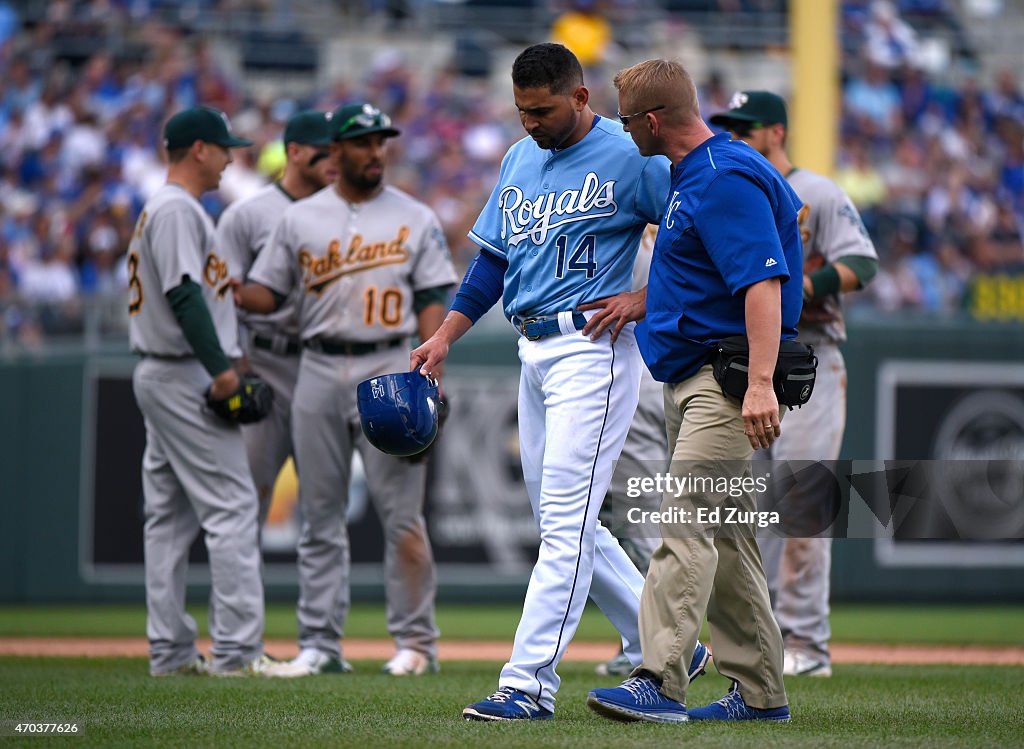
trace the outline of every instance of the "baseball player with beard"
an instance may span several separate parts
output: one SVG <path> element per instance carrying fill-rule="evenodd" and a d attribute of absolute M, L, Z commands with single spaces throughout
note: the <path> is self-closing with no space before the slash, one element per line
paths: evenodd
<path fill-rule="evenodd" d="M 800 339 L 813 346 L 819 361 L 813 398 L 804 407 L 789 412 L 785 433 L 760 456 L 774 460 L 835 461 L 839 457 L 846 416 L 846 368 L 838 345 L 847 338 L 838 294 L 862 288 L 873 278 L 877 269 L 877 254 L 852 200 L 832 180 L 792 165 L 786 153 L 787 115 L 784 99 L 768 91 L 745 91 L 734 94 L 728 110 L 709 118 L 764 155 L 788 181 L 804 204 L 799 214 L 805 263 L 803 313 L 799 323 Z M 788 675 L 831 676 L 829 612 L 831 537 L 796 538 L 759 537 L 774 613 L 785 640 L 784 673 Z M 803 487 L 812 497 L 828 498 L 829 485 Z"/>
<path fill-rule="evenodd" d="M 130 346 L 141 358 L 133 373 L 133 391 L 145 421 L 146 441 L 142 470 L 145 517 L 144 537 L 150 673 L 154 676 L 209 673 L 226 676 L 258 675 L 266 665 L 262 643 L 264 604 L 258 545 L 256 498 L 240 427 L 221 419 L 206 407 L 204 391 L 219 401 L 239 391 L 240 379 L 230 359 L 241 357 L 237 339 L 237 320 L 231 300 L 228 268 L 216 244 L 213 224 L 198 200 L 204 192 L 218 188 L 222 171 L 232 161 L 229 148 L 252 145 L 232 135 L 222 112 L 198 106 L 173 115 L 164 126 L 164 142 L 169 162 L 167 182 L 148 200 L 138 220 L 128 249 Z M 213 643 L 211 668 L 195 647 L 196 624 L 185 608 L 189 548 L 200 530 L 204 531 L 212 581 L 210 627 Z"/>
<path fill-rule="evenodd" d="M 329 155 L 331 113 L 307 111 L 297 113 L 287 123 L 282 137 L 287 154 L 282 178 L 265 187 L 251 197 L 234 203 L 222 214 L 217 227 L 218 246 L 226 256 L 233 277 L 245 279 L 255 259 L 268 246 L 275 226 L 287 207 L 333 183 L 337 175 L 336 165 Z M 243 427 L 250 467 L 259 498 L 259 518 L 261 527 L 266 518 L 275 481 L 285 460 L 293 453 L 290 425 L 291 402 L 298 373 L 300 346 L 296 313 L 297 291 L 293 290 L 283 305 L 270 315 L 238 313 L 242 324 L 241 342 L 251 368 L 268 382 L 274 390 L 274 408 L 269 418 Z"/>
<path fill-rule="evenodd" d="M 267 676 L 292 677 L 351 670 L 338 646 L 349 605 L 349 549 L 345 519 L 352 453 L 357 448 L 365 465 L 369 492 L 384 526 L 387 623 L 398 650 L 383 670 L 396 676 L 436 671 L 435 570 L 423 514 L 426 464 L 407 461 L 376 450 L 362 436 L 356 398 L 357 383 L 373 376 L 406 369 L 411 335 L 429 339 L 443 319 L 450 289 L 456 278 L 439 220 L 430 208 L 382 182 L 387 139 L 399 135 L 388 116 L 369 104 L 350 104 L 333 113 L 331 155 L 339 170 L 336 184 L 286 208 L 267 249 L 259 254 L 249 274 L 249 283 L 236 289 L 236 303 L 251 312 L 272 313 L 297 289 L 298 334 L 303 345 L 291 414 L 302 524 L 298 550 L 300 589 L 298 612 L 300 654 L 292 661 L 267 668 Z"/>
<path fill-rule="evenodd" d="M 593 113 L 579 60 L 561 44 L 532 45 L 517 57 L 512 70 L 514 98 L 527 137 L 514 144 L 503 159 L 497 184 L 469 235 L 482 249 L 469 268 L 452 308 L 435 335 L 411 353 L 410 363 L 424 374 L 438 375 L 450 347 L 501 297 L 506 315 L 520 333 L 519 438 L 524 477 L 541 540 L 509 662 L 502 669 L 495 693 L 463 709 L 465 719 L 497 721 L 551 719 L 560 679 L 555 669 L 576 629 L 589 594 L 622 635 L 624 650 L 634 665 L 641 661 L 637 614 L 644 579 L 611 534 L 598 521 L 598 513 L 637 403 L 641 364 L 631 325 L 624 325 L 616 341 L 607 335 L 592 340 L 581 333 L 587 317 L 576 309 L 582 303 L 628 290 L 637 246 L 647 223 L 659 223 L 668 193 L 668 161 L 640 157 L 620 125 Z M 708 655 L 699 642 L 691 670 L 702 671 Z"/>

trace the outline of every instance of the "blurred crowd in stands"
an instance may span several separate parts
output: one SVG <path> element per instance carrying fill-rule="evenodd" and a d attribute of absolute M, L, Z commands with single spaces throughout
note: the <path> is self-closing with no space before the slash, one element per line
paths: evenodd
<path fill-rule="evenodd" d="M 252 149 L 238 149 L 218 191 L 203 198 L 212 214 L 273 178 L 283 161 L 280 133 L 286 118 L 298 108 L 333 109 L 350 100 L 370 100 L 392 115 L 404 132 L 394 143 L 388 180 L 431 204 L 442 219 L 456 260 L 464 266 L 476 251 L 465 236 L 490 189 L 506 146 L 523 135 L 509 95 L 495 96 L 482 80 L 463 77 L 453 67 L 424 78 L 415 63 L 385 48 L 361 79 L 343 79 L 306 99 L 258 99 L 217 65 L 207 38 L 163 24 L 153 14 L 131 19 L 141 3 L 115 0 L 49 2 L 45 16 L 26 21 L 7 0 L 0 0 L 0 338 L 29 343 L 63 333 L 81 333 L 83 308 L 100 309 L 104 325 L 115 330 L 124 320 L 124 253 L 140 206 L 165 177 L 158 140 L 164 120 L 175 110 L 201 102 L 228 112 L 235 130 L 257 142 Z M 1021 228 L 1024 212 L 1024 103 L 1019 70 L 1004 70 L 989 78 L 939 76 L 927 66 L 912 20 L 925 17 L 962 41 L 957 55 L 970 55 L 965 35 L 943 0 L 851 1 L 842 3 L 843 95 L 840 154 L 835 177 L 859 206 L 882 260 L 880 275 L 856 307 L 948 313 L 961 309 L 971 275 L 1019 269 L 1024 262 Z M 53 37 L 67 30 L 101 36 L 116 27 L 123 42 L 131 20 L 131 55 L 99 48 L 76 60 L 57 56 Z M 749 86 L 714 72 L 700 87 L 705 117 L 725 108 L 732 90 Z M 606 92 L 598 110 L 613 115 L 614 99 Z M 718 11 L 749 3 L 715 1 Z M 593 12 L 594 3 L 582 2 L 573 11 Z"/>
<path fill-rule="evenodd" d="M 888 311 L 911 307 L 933 312 L 951 311 L 969 303 L 968 282 L 977 273 L 1020 272 L 1024 267 L 1021 226 L 1024 221 L 1024 101 L 1019 68 L 998 70 L 990 82 L 968 75 L 955 84 L 933 71 L 917 33 L 894 2 L 843 2 L 844 76 L 840 158 L 835 177 L 858 206 L 880 252 L 881 272 L 862 299 Z M 941 13 L 946 4 L 935 0 L 907 1 L 907 16 L 948 28 L 954 49 L 969 60 L 974 55 L 955 16 Z"/>

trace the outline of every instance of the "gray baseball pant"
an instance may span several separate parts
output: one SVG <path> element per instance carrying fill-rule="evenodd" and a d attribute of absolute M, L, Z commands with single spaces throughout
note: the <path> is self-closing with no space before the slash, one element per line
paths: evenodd
<path fill-rule="evenodd" d="M 399 648 L 410 648 L 433 656 L 438 634 L 434 613 L 436 574 L 423 513 L 426 467 L 382 453 L 368 443 L 361 431 L 356 398 L 357 383 L 374 375 L 408 370 L 408 348 L 399 347 L 359 356 L 342 356 L 303 351 L 292 409 L 292 421 L 296 463 L 299 474 L 299 506 L 303 517 L 298 550 L 300 589 L 298 612 L 300 648 L 315 648 L 337 656 L 350 601 L 350 560 L 348 535 L 345 521 L 353 449 L 358 450 L 365 466 L 369 492 L 384 529 L 385 544 L 384 564 L 388 630 Z"/>
<path fill-rule="evenodd" d="M 211 621 L 213 667 L 217 670 L 238 669 L 261 654 L 264 611 L 261 560 L 257 544 L 257 504 L 240 428 L 226 423 L 207 409 L 201 396 L 211 379 L 197 360 L 160 360 L 146 357 L 134 368 L 133 389 L 145 422 L 147 441 L 143 459 L 143 486 L 145 505 L 144 537 L 147 605 L 147 633 L 150 643 L 150 670 L 155 673 L 171 671 L 190 662 L 199 654 L 195 647 L 196 623 L 185 609 L 188 550 L 200 529 L 204 532 L 212 580 L 211 603 L 217 614 Z"/>
<path fill-rule="evenodd" d="M 782 632 L 787 650 L 799 651 L 829 663 L 830 657 L 828 642 L 830 638 L 829 612 L 831 552 L 832 539 L 827 532 L 811 538 L 783 538 L 773 535 L 763 535 L 758 538 L 776 619 Z M 813 395 L 807 405 L 789 410 L 781 436 L 768 451 L 759 451 L 759 455 L 776 461 L 795 460 L 835 461 L 839 457 L 845 425 L 846 411 L 846 371 L 844 359 L 837 345 L 833 343 L 814 344 L 819 361 Z"/>

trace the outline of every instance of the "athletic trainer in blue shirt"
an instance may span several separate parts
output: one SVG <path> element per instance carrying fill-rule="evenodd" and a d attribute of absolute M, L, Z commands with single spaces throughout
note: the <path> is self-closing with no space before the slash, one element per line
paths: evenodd
<path fill-rule="evenodd" d="M 673 164 L 673 181 L 656 241 L 646 296 L 646 319 L 636 334 L 643 356 L 656 379 L 666 382 L 666 417 L 675 486 L 685 490 L 666 492 L 662 508 L 662 542 L 651 561 L 641 600 L 640 623 L 643 662 L 621 687 L 592 690 L 587 703 L 601 715 L 619 719 L 676 722 L 687 720 L 789 720 L 788 701 L 782 679 L 783 651 L 781 634 L 772 614 L 752 517 L 756 502 L 749 482 L 749 463 L 755 447 L 766 447 L 781 434 L 779 405 L 771 383 L 781 340 L 795 337 L 802 299 L 802 251 L 797 218 L 800 201 L 776 169 L 748 144 L 712 134 L 699 114 L 694 84 L 685 69 L 675 61 L 651 60 L 621 71 L 615 79 L 623 121 L 642 155 L 667 155 Z M 717 670 L 736 684 L 721 701 L 687 711 L 688 659 L 706 613 L 710 625 Z M 749 340 L 749 384 L 743 400 L 725 395 L 713 375 L 709 360 L 721 338 L 745 334 Z M 588 332 L 600 333 L 614 318 L 617 327 L 625 308 L 635 320 L 644 315 L 642 291 L 585 307 L 604 307 L 588 322 Z M 711 484 L 686 481 L 694 477 L 715 479 Z M 719 488 L 725 478 L 729 491 Z"/>

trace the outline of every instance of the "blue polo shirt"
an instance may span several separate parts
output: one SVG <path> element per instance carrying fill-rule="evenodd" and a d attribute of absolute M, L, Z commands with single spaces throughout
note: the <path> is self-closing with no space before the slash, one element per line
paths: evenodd
<path fill-rule="evenodd" d="M 657 381 L 679 383 L 699 371 L 720 338 L 745 334 L 745 290 L 754 283 L 778 276 L 782 282 L 782 340 L 795 338 L 802 305 L 802 248 L 797 215 L 802 202 L 780 173 L 752 147 L 723 133 L 710 138 L 683 158 L 673 171 L 670 195 L 653 252 L 647 296 L 646 319 L 637 327 L 637 338 L 644 360 Z"/>

